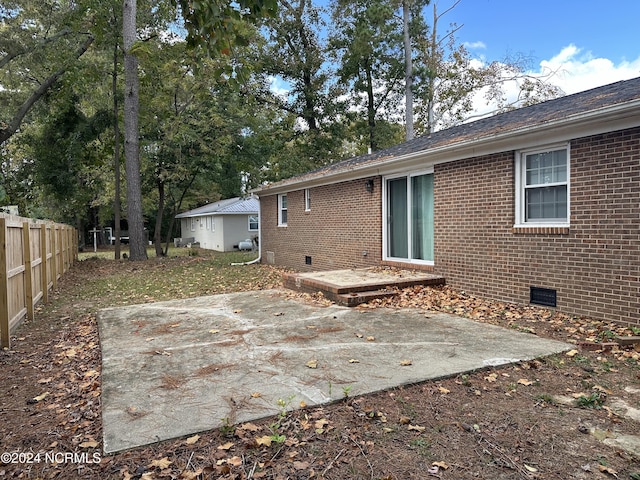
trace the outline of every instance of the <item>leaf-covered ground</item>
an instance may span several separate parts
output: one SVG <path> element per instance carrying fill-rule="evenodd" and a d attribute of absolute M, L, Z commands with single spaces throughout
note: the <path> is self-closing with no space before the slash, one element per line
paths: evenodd
<path fill-rule="evenodd" d="M 606 345 L 617 337 L 640 333 L 608 323 L 571 317 L 548 310 L 481 300 L 446 287 L 436 289 L 419 287 L 401 290 L 396 298 L 365 305 L 359 308 L 412 308 L 444 311 L 532 334 L 576 343 L 576 349 L 565 354 L 353 398 L 346 389 L 344 400 L 328 406 L 290 410 L 292 401 L 284 397 L 280 402 L 281 415 L 237 426 L 230 421 L 224 428 L 108 456 L 102 455 L 100 349 L 95 316 L 98 308 L 280 286 L 280 271 L 271 267 L 255 265 L 232 267 L 228 263 L 249 258 L 200 252 L 197 256 L 157 259 L 142 263 L 90 258 L 76 264 L 59 285 L 50 303 L 39 308 L 36 320 L 23 325 L 14 336 L 12 350 L 0 352 L 0 454 L 0 478 L 119 479 L 399 479 L 640 479 L 640 459 L 615 441 L 640 432 L 640 419 L 628 418 L 640 410 L 640 353 L 631 346 Z M 322 297 L 289 293 L 293 301 L 324 303 Z"/>

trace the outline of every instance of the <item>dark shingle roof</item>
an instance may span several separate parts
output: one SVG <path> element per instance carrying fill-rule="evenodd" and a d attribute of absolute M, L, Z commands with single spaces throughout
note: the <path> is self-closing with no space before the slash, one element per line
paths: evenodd
<path fill-rule="evenodd" d="M 415 138 L 392 147 L 369 154 L 350 158 L 307 173 L 265 186 L 264 190 L 283 184 L 294 184 L 301 181 L 322 177 L 338 172 L 352 170 L 358 167 L 409 154 L 435 149 L 524 129 L 553 122 L 640 99 L 640 77 L 638 77 L 551 100 L 488 117 Z"/>

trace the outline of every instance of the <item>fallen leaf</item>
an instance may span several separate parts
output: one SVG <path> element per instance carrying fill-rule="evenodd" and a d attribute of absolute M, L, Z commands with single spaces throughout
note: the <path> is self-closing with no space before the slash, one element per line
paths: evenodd
<path fill-rule="evenodd" d="M 299 404 L 300 408 L 305 408 L 307 406 L 306 402 L 302 401 L 301 400 Z"/>
<path fill-rule="evenodd" d="M 241 458 L 237 456 L 235 456 L 227 460 L 227 463 L 233 466 L 239 466 L 243 463 Z"/>
<path fill-rule="evenodd" d="M 359 333 L 357 333 L 354 335 L 358 338 L 363 338 L 363 335 Z"/>
<path fill-rule="evenodd" d="M 216 329 L 213 329 L 209 330 L 209 333 L 214 334 L 216 334 L 220 332 L 220 330 Z"/>
<path fill-rule="evenodd" d="M 436 466 L 443 469 L 444 470 L 446 470 L 450 467 L 443 461 L 438 461 L 436 462 L 432 462 L 432 466 Z"/>
<path fill-rule="evenodd" d="M 196 434 L 196 435 L 193 436 L 186 439 L 186 444 L 188 445 L 192 445 L 196 443 L 199 440 L 200 436 Z"/>
<path fill-rule="evenodd" d="M 199 469 L 195 471 L 191 471 L 187 470 L 183 472 L 182 473 L 179 478 L 182 480 L 194 480 L 200 476 L 203 472 L 203 468 L 199 468 Z"/>
<path fill-rule="evenodd" d="M 529 471 L 530 472 L 534 473 L 538 471 L 535 467 L 532 467 L 526 464 L 523 464 L 525 469 Z"/>
<path fill-rule="evenodd" d="M 298 461 L 294 461 L 293 463 L 294 469 L 299 470 L 305 470 L 309 468 L 310 464 L 309 462 L 305 461 L 306 462 Z"/>
<path fill-rule="evenodd" d="M 148 468 L 153 468 L 157 467 L 161 469 L 165 469 L 174 462 L 168 460 L 168 457 L 163 457 L 162 459 L 158 460 L 154 460 L 150 463 L 152 464 L 147 465 Z"/>
<path fill-rule="evenodd" d="M 32 400 L 35 402 L 39 402 L 45 399 L 45 398 L 51 393 L 47 391 L 38 396 L 34 397 Z"/>
<path fill-rule="evenodd" d="M 78 445 L 82 448 L 94 448 L 98 446 L 99 444 L 98 442 L 91 440 L 93 441 L 87 441 L 80 444 Z"/>
<path fill-rule="evenodd" d="M 325 418 L 321 418 L 323 419 L 316 420 L 314 423 L 314 427 L 317 429 L 321 429 L 330 422 Z"/>
<path fill-rule="evenodd" d="M 606 395 L 611 395 L 613 392 L 611 390 L 599 385 L 595 385 L 593 388 L 593 390 L 597 390 L 601 392 L 608 394 Z"/>
<path fill-rule="evenodd" d="M 613 476 L 617 478 L 618 475 L 617 474 L 618 472 L 614 469 L 610 467 L 608 467 L 604 465 L 599 465 L 599 469 L 600 471 L 608 474 Z"/>
<path fill-rule="evenodd" d="M 518 380 L 517 383 L 525 386 L 529 386 L 533 384 L 534 382 L 528 380 L 523 378 Z"/>
<path fill-rule="evenodd" d="M 438 387 L 439 392 L 443 394 L 447 394 L 451 391 L 445 388 L 440 386 L 441 387 Z"/>
<path fill-rule="evenodd" d="M 400 361 L 400 365 L 403 366 L 411 366 L 412 364 L 412 360 L 406 359 L 404 359 Z"/>
<path fill-rule="evenodd" d="M 260 398 L 262 396 L 260 392 L 253 392 L 251 395 L 252 398 Z"/>
<path fill-rule="evenodd" d="M 306 365 L 308 368 L 315 369 L 317 368 L 317 360 L 314 359 L 307 362 Z"/>
<path fill-rule="evenodd" d="M 404 425 L 409 424 L 410 424 L 411 419 L 409 417 L 405 416 L 401 416 L 399 419 L 399 423 Z"/>
<path fill-rule="evenodd" d="M 488 382 L 492 383 L 497 381 L 497 379 L 498 375 L 496 373 L 492 373 L 487 376 L 483 378 Z"/>
<path fill-rule="evenodd" d="M 276 312 L 278 313 L 274 313 L 273 316 L 282 316 L 285 314 L 282 312 Z"/>
<path fill-rule="evenodd" d="M 234 312 L 232 313 L 237 314 L 242 312 L 242 310 L 241 309 L 237 309 L 232 311 Z"/>
<path fill-rule="evenodd" d="M 245 423 L 238 427 L 242 430 L 252 431 L 254 432 L 260 430 L 260 427 L 259 427 L 252 423 Z"/>
<path fill-rule="evenodd" d="M 574 349 L 566 353 L 566 356 L 571 357 L 576 356 L 574 355 L 578 354 L 578 350 Z"/>
<path fill-rule="evenodd" d="M 367 341 L 371 342 L 375 341 L 375 337 L 373 336 L 367 336 L 366 339 Z"/>
<path fill-rule="evenodd" d="M 408 428 L 409 431 L 414 431 L 421 432 L 425 430 L 427 428 L 423 426 L 413 425 L 409 425 Z"/>
<path fill-rule="evenodd" d="M 260 446 L 260 445 L 269 447 L 270 445 L 271 447 L 272 440 L 271 436 L 266 435 L 255 439 L 256 440 L 256 444 Z"/>
<path fill-rule="evenodd" d="M 228 450 L 234 446 L 234 443 L 230 442 L 228 442 L 226 443 L 218 446 L 217 449 L 220 450 Z"/>
<path fill-rule="evenodd" d="M 53 379 L 53 377 L 49 377 L 47 378 L 38 380 L 38 383 L 41 384 L 45 384 L 51 382 Z"/>
<path fill-rule="evenodd" d="M 359 363 L 359 360 L 355 359 L 351 359 L 350 358 L 349 363 Z"/>

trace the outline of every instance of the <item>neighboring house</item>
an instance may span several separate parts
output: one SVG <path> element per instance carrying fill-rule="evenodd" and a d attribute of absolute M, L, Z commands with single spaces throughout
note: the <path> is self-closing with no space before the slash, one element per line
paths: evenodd
<path fill-rule="evenodd" d="M 454 287 L 484 297 L 520 303 L 548 304 L 568 313 L 640 325 L 640 77 L 504 113 L 416 138 L 385 150 L 336 163 L 307 174 L 267 185 L 257 191 L 261 201 L 261 261 L 300 270 L 324 270 L 386 265 L 435 271 Z"/>
<path fill-rule="evenodd" d="M 176 219 L 180 219 L 182 244 L 191 243 L 199 243 L 201 248 L 222 251 L 232 251 L 245 246 L 239 244 L 247 240 L 257 242 L 259 229 L 259 199 L 253 195 L 245 198 L 235 198 L 222 200 L 176 215 Z"/>

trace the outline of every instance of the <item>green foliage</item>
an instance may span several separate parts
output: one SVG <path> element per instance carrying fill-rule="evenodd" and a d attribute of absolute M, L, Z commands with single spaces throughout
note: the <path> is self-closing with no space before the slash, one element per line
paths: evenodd
<path fill-rule="evenodd" d="M 589 408 L 600 409 L 605 402 L 607 396 L 600 392 L 594 392 L 589 395 L 582 395 L 576 399 L 577 405 L 584 408 Z"/>

